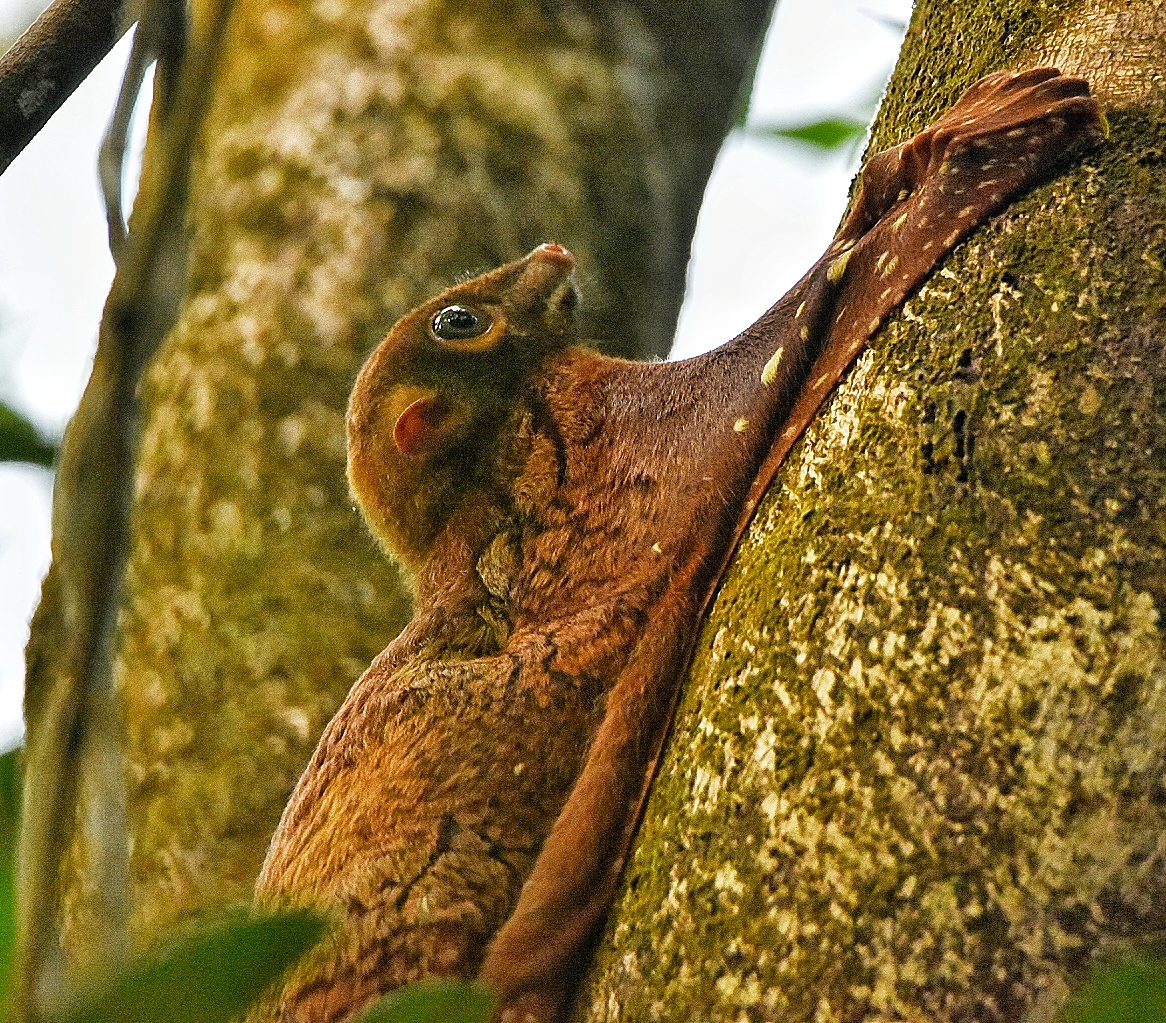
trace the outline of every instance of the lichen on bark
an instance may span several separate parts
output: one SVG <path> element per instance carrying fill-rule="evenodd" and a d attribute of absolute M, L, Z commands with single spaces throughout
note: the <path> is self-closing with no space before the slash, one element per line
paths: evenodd
<path fill-rule="evenodd" d="M 1166 386 L 1161 344 L 1166 332 L 1166 90 L 1150 88 L 1138 101 L 1108 109 L 1112 136 L 1073 170 L 1038 188 L 961 245 L 860 358 L 770 491 L 709 616 L 647 813 L 579 1012 L 588 1020 L 986 1020 L 1047 1019 L 1099 950 L 1160 933 L 1166 914 L 1166 646 L 1166 534 L 1160 514 L 1166 482 Z M 1034 28 L 1013 40 L 1031 54 L 1074 4 L 918 5 L 905 64 L 890 90 L 892 109 L 920 104 L 927 115 L 947 87 L 923 86 L 924 68 L 960 60 L 968 40 L 997 37 L 971 79 L 1010 56 L 997 28 L 974 23 L 974 7 Z M 1131 7 L 1130 33 L 1160 21 L 1149 3 Z"/>

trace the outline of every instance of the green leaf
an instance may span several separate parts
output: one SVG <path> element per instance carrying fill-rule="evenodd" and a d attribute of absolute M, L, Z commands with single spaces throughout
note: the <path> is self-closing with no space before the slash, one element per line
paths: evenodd
<path fill-rule="evenodd" d="M 47 467 L 52 467 L 57 447 L 44 440 L 30 423 L 5 403 L 0 402 L 0 461 L 28 462 Z"/>
<path fill-rule="evenodd" d="M 1074 993 L 1057 1017 L 1058 1023 L 1159 1023 L 1166 1018 L 1166 964 L 1149 957 L 1130 955 L 1101 964 L 1081 989 Z"/>
<path fill-rule="evenodd" d="M 223 1023 L 238 1017 L 268 985 L 310 949 L 322 935 L 325 926 L 319 918 L 302 911 L 262 917 L 236 910 L 207 927 L 175 939 L 152 956 L 146 956 L 89 994 L 76 996 L 60 1011 L 49 1017 L 59 1023 Z"/>
<path fill-rule="evenodd" d="M 12 749 L 0 755 L 0 1019 L 6 1018 L 11 988 L 15 938 L 15 860 L 19 821 L 20 792 L 19 749 Z"/>
<path fill-rule="evenodd" d="M 835 149 L 860 138 L 866 133 L 867 123 L 847 118 L 829 118 L 813 123 L 790 127 L 768 126 L 750 126 L 745 129 L 748 133 L 757 137 L 772 139 L 786 139 L 803 143 L 822 149 Z"/>
<path fill-rule="evenodd" d="M 359 1023 L 489 1023 L 495 1011 L 496 999 L 492 992 L 479 985 L 457 980 L 423 980 L 401 989 L 387 996 L 360 1017 Z"/>

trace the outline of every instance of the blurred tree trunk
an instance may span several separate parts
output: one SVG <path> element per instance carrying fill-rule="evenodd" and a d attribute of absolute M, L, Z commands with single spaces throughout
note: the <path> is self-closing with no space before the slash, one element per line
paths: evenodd
<path fill-rule="evenodd" d="M 1166 922 L 1166 518 L 1166 10 L 1158 0 L 958 3 L 920 0 L 874 136 L 881 149 L 929 122 L 977 77 L 996 68 L 1052 65 L 1089 77 L 1107 110 L 1113 135 L 1081 165 L 1038 189 L 970 237 L 873 341 L 773 485 L 712 611 L 616 909 L 612 914 L 578 1018 L 592 1020 L 813 1021 L 1046 1019 L 1098 950 L 1160 935 Z"/>
<path fill-rule="evenodd" d="M 350 384 L 365 355 L 397 316 L 465 272 L 499 264 L 550 238 L 567 243 L 579 256 L 587 296 L 585 330 L 622 354 L 663 354 L 672 335 L 699 198 L 767 23 L 771 0 L 640 2 L 357 0 L 310 4 L 239 0 L 233 8 L 192 164 L 184 277 L 178 279 L 177 320 L 144 377 L 131 549 L 117 627 L 114 672 L 126 719 L 132 934 L 141 941 L 193 913 L 249 897 L 270 833 L 324 723 L 353 681 L 409 615 L 399 581 L 359 521 L 344 484 L 344 414 Z M 39 770 L 77 682 L 62 582 L 69 537 L 55 536 L 56 557 L 29 642 L 28 793 L 35 799 Z M 99 881 L 80 836 L 54 898 L 66 947 L 80 961 L 102 946 Z M 58 500 L 66 515 L 77 499 L 65 482 Z"/>

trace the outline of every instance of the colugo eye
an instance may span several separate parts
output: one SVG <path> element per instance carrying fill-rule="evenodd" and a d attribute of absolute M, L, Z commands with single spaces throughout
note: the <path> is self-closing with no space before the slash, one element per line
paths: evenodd
<path fill-rule="evenodd" d="M 479 337 L 488 331 L 492 324 L 492 320 L 488 315 L 461 305 L 451 305 L 443 308 L 433 318 L 431 328 L 433 335 L 439 340 L 455 342 Z"/>

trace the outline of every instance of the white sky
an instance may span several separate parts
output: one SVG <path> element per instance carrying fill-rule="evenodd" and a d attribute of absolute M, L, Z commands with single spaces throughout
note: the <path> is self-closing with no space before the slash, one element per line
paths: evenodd
<path fill-rule="evenodd" d="M 127 51 L 125 39 L 0 178 L 0 397 L 26 413 L 47 432 L 58 436 L 79 397 L 89 370 L 100 311 L 112 274 L 95 172 L 97 147 L 116 94 Z M 707 190 L 689 270 L 689 293 L 682 313 L 674 354 L 689 356 L 724 342 L 748 325 L 793 284 L 826 246 L 840 217 L 857 153 L 822 156 L 793 143 L 764 142 L 737 133 L 726 142 Z M 891 70 L 901 37 L 887 22 L 907 22 L 911 0 L 781 0 L 763 52 L 750 112 L 750 123 L 802 123 L 820 116 L 864 114 Z M 0 750 L 19 737 L 24 644 L 41 577 L 49 564 L 50 472 L 0 463 Z M 13 34 L 41 6 L 34 0 L 0 0 L 0 38 Z"/>

